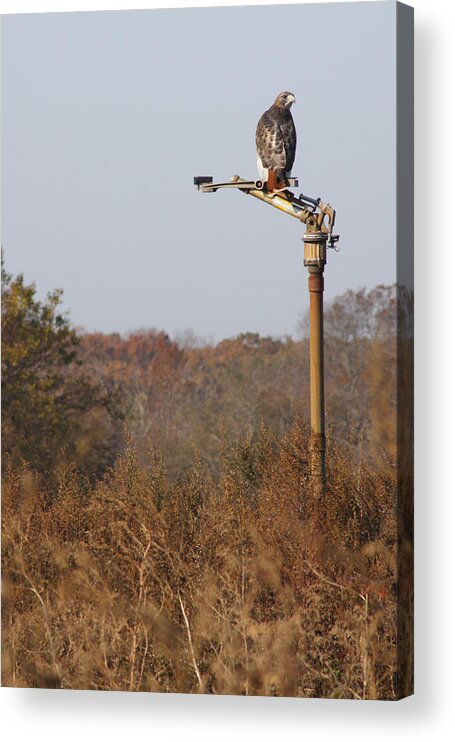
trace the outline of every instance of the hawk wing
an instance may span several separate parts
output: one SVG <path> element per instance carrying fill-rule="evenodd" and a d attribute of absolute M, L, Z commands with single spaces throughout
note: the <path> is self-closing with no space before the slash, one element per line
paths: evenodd
<path fill-rule="evenodd" d="M 269 111 L 266 111 L 259 120 L 256 132 L 256 145 L 257 153 L 261 161 L 264 168 L 273 170 L 278 173 L 286 170 L 286 162 L 285 139 L 281 128 L 277 120 L 271 115 Z"/>
<path fill-rule="evenodd" d="M 290 174 L 295 160 L 296 144 L 296 139 L 297 141 L 295 126 L 291 115 L 288 120 L 283 124 L 281 125 L 281 129 L 284 143 L 284 147 L 286 155 L 286 164 L 285 169 L 287 174 Z"/>

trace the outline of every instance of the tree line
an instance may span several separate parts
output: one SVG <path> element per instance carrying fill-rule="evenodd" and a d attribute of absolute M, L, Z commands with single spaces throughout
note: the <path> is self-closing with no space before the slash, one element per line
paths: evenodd
<path fill-rule="evenodd" d="M 77 333 L 61 310 L 61 292 L 52 292 L 44 302 L 37 299 L 35 285 L 25 285 L 22 275 L 13 278 L 2 270 L 2 314 L 3 336 L 2 377 L 2 454 L 14 463 L 24 462 L 42 474 L 71 461 L 88 476 L 97 477 L 107 470 L 124 447 L 124 432 L 126 427 L 141 458 L 146 455 L 150 442 L 160 447 L 168 462 L 169 473 L 176 477 L 191 464 L 195 447 L 214 472 L 222 433 L 256 435 L 262 423 L 279 436 L 289 430 L 295 417 L 309 418 L 309 350 L 306 318 L 300 320 L 300 339 L 263 337 L 255 333 L 245 333 L 218 343 L 201 345 L 190 335 L 190 342 L 172 340 L 167 333 L 154 329 L 125 334 Z M 379 286 L 372 290 L 348 291 L 325 308 L 325 356 L 327 420 L 333 436 L 356 456 L 379 458 L 394 454 L 396 434 L 396 292 L 394 286 Z"/>

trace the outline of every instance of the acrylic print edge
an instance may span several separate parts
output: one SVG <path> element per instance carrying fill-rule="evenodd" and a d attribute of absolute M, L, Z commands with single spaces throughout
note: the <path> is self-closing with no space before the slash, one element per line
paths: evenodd
<path fill-rule="evenodd" d="M 397 663 L 396 697 L 398 701 L 414 693 L 414 627 L 413 623 L 414 567 L 413 535 L 414 527 L 413 499 L 414 495 L 414 463 L 413 459 L 414 437 L 413 428 L 414 406 L 414 339 L 413 320 L 414 298 L 414 8 L 398 2 L 396 6 L 396 76 L 396 232 L 397 262 L 397 433 L 398 455 L 397 482 Z"/>

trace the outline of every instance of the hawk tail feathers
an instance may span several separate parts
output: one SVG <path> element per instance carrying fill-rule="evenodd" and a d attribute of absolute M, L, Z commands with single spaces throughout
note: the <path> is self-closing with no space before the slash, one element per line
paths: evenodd
<path fill-rule="evenodd" d="M 285 174 L 283 171 L 275 171 L 269 168 L 268 172 L 267 187 L 268 191 L 273 193 L 278 192 L 284 191 L 289 184 L 289 183 Z"/>

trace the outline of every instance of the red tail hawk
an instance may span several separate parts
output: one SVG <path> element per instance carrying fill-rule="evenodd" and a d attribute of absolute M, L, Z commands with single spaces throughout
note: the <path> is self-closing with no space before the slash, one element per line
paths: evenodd
<path fill-rule="evenodd" d="M 290 109 L 295 100 L 295 96 L 286 90 L 278 95 L 273 105 L 260 117 L 256 131 L 257 164 L 260 178 L 268 184 L 268 191 L 273 192 L 281 191 L 286 188 L 295 157 L 296 143 L 296 131 Z"/>

